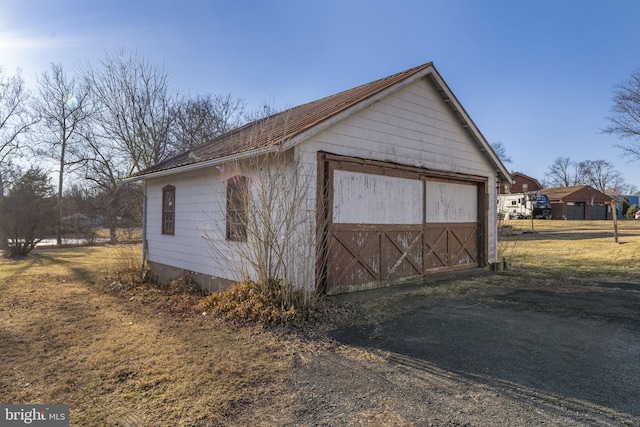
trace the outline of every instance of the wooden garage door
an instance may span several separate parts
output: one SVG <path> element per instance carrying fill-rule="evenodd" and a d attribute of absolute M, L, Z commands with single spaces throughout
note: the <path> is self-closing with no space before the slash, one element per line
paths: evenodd
<path fill-rule="evenodd" d="M 478 183 L 453 181 L 435 181 L 420 173 L 395 170 L 393 166 L 372 168 L 341 162 L 332 165 L 327 174 L 327 182 L 330 186 L 327 195 L 330 219 L 327 233 L 326 290 L 330 294 L 384 286 L 391 281 L 419 276 L 432 272 L 475 267 L 480 263 L 480 245 L 478 241 Z"/>

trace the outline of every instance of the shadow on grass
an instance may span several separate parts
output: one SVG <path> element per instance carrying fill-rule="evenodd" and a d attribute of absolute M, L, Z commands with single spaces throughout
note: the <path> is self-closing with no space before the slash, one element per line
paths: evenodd
<path fill-rule="evenodd" d="M 588 232 L 580 233 L 568 231 L 567 232 L 553 231 L 542 231 L 544 232 L 527 233 L 521 234 L 501 235 L 499 239 L 502 241 L 538 241 L 561 240 L 566 240 L 577 241 L 582 240 L 605 239 L 610 238 L 613 243 L 614 237 L 613 231 L 609 232 Z M 638 235 L 629 233 L 619 233 L 617 238 L 634 237 Z"/>

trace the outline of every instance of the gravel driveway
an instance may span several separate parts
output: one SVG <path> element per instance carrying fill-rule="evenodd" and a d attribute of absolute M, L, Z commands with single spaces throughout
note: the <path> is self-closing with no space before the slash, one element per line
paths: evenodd
<path fill-rule="evenodd" d="M 316 351 L 299 360 L 293 374 L 301 401 L 294 415 L 298 421 L 311 425 L 469 425 L 640 425 L 640 283 L 596 281 L 588 285 L 577 283 L 562 287 L 530 286 L 494 287 L 488 292 L 436 297 L 413 292 L 393 301 L 409 309 L 382 321 L 335 330 L 330 335 L 335 343 L 333 348 Z M 387 289 L 342 298 L 357 306 L 359 298 L 379 298 Z"/>

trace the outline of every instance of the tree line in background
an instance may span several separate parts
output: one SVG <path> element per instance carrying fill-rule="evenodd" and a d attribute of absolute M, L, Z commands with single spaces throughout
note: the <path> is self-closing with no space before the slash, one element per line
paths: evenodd
<path fill-rule="evenodd" d="M 15 75 L 9 75 L 0 66 L 0 248 L 14 255 L 26 255 L 44 236 L 55 236 L 58 246 L 65 236 L 89 238 L 98 226 L 108 228 L 111 243 L 117 240 L 116 229 L 140 226 L 142 215 L 142 189 L 135 183 L 123 183 L 124 178 L 227 132 L 247 120 L 244 101 L 228 95 L 182 95 L 171 90 L 168 73 L 136 52 L 126 53 L 122 50 L 114 55 L 107 54 L 98 66 L 79 65 L 70 74 L 59 63 L 37 76 L 37 88 L 33 91 L 27 89 L 18 69 Z"/>
<path fill-rule="evenodd" d="M 79 65 L 69 74 L 61 64 L 52 64 L 50 69 L 39 74 L 35 91 L 28 90 L 19 70 L 11 76 L 0 65 L 0 247 L 15 255 L 27 254 L 43 237 L 53 235 L 60 246 L 65 235 L 87 238 L 94 236 L 96 226 L 109 228 L 109 241 L 117 242 L 117 229 L 139 227 L 142 219 L 142 189 L 135 183 L 124 183 L 124 178 L 218 136 L 246 122 L 275 112 L 269 106 L 259 113 L 247 114 L 243 100 L 227 95 L 183 95 L 171 90 L 168 72 L 137 53 L 121 50 L 113 55 L 107 54 L 97 66 Z M 629 194 L 637 190 L 625 183 L 622 174 L 605 160 L 573 161 L 566 156 L 554 160 L 544 181 L 544 186 L 564 186 L 588 184 L 607 194 Z M 626 83 L 618 86 L 614 97 L 610 126 L 603 132 L 619 136 L 624 143 L 617 146 L 632 160 L 640 160 L 640 70 Z M 493 144 L 495 153 L 507 164 L 511 161 L 502 142 Z M 53 175 L 56 182 L 52 185 L 49 178 Z"/>
<path fill-rule="evenodd" d="M 633 185 L 627 184 L 621 172 L 615 169 L 614 165 L 610 162 L 605 160 L 594 160 L 574 161 L 567 157 L 557 157 L 548 168 L 546 176 L 541 183 L 546 187 L 565 187 L 581 185 L 589 185 L 601 192 L 610 195 L 631 195 L 639 190 Z"/>
<path fill-rule="evenodd" d="M 627 184 L 621 172 L 615 169 L 614 165 L 610 162 L 602 159 L 596 160 L 573 161 L 568 157 L 557 157 L 548 168 L 545 178 L 540 181 L 545 188 L 566 187 L 581 185 L 588 185 L 608 195 L 631 195 L 639 190 L 633 185 Z M 491 144 L 494 151 L 503 163 L 511 163 L 513 159 L 508 155 L 505 145 L 499 141 Z M 640 101 L 638 104 L 638 111 L 640 114 Z"/>

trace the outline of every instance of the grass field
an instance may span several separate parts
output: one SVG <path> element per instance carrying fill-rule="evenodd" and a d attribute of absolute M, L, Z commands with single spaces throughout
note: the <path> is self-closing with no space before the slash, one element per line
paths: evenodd
<path fill-rule="evenodd" d="M 102 246 L 98 247 L 35 250 L 30 257 L 19 260 L 0 259 L 0 403 L 61 403 L 70 405 L 72 426 L 205 425 L 295 425 L 296 391 L 289 386 L 289 371 L 295 358 L 309 353 L 316 343 L 301 340 L 298 336 L 250 327 L 235 327 L 223 325 L 189 305 L 193 298 L 177 294 L 170 295 L 151 287 L 128 288 L 114 285 L 113 271 L 135 268 L 139 258 L 139 246 Z M 619 224 L 619 243 L 614 243 L 612 222 L 534 221 L 535 233 L 521 233 L 530 229 L 531 221 L 510 221 L 500 242 L 500 254 L 514 266 L 506 273 L 428 288 L 423 292 L 468 292 L 497 284 L 515 287 L 528 280 L 547 282 L 549 287 L 565 285 L 570 277 L 571 286 L 594 277 L 639 277 L 638 248 L 640 244 L 640 221 L 624 221 Z M 384 313 L 393 303 L 392 299 L 382 299 L 357 313 Z M 369 357 L 354 350 L 348 357 Z"/>
<path fill-rule="evenodd" d="M 531 220 L 518 220 L 516 221 L 503 221 L 499 247 L 500 258 L 507 258 L 513 265 L 525 267 L 529 270 L 551 273 L 578 275 L 586 274 L 632 276 L 640 277 L 640 264 L 638 260 L 640 253 L 640 221 L 630 220 L 618 221 L 618 243 L 614 238 L 613 221 L 579 221 L 535 220 L 532 227 Z M 530 232 L 533 227 L 534 233 Z"/>

